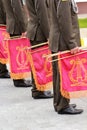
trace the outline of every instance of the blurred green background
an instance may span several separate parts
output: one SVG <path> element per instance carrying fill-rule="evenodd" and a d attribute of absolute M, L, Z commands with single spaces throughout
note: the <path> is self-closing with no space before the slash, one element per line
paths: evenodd
<path fill-rule="evenodd" d="M 87 18 L 79 18 L 79 24 L 80 28 L 87 28 Z"/>

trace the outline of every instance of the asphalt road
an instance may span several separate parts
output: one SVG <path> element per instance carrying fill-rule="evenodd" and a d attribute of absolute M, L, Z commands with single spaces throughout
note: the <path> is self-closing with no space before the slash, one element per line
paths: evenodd
<path fill-rule="evenodd" d="M 81 108 L 85 110 L 84 111 L 82 114 L 78 115 L 60 115 L 55 112 L 53 106 L 53 99 L 40 99 L 38 100 L 32 99 L 31 94 L 31 88 L 17 88 L 13 86 L 13 83 L 11 79 L 0 79 L 0 130 L 87 130 L 87 98 L 75 99 L 71 100 L 71 103 L 75 103 L 77 104 L 77 108 Z"/>

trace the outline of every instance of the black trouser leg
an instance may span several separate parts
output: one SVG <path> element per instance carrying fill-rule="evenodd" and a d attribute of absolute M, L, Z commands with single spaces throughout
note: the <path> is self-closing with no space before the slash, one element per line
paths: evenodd
<path fill-rule="evenodd" d="M 24 79 L 13 79 L 14 85 L 16 84 L 23 83 L 24 83 Z"/>
<path fill-rule="evenodd" d="M 60 76 L 58 68 L 58 61 L 52 63 L 53 71 L 53 85 L 54 99 L 53 103 L 54 105 L 54 109 L 57 111 L 59 111 L 64 108 L 68 106 L 69 106 L 69 99 L 67 99 L 61 95 L 60 88 Z M 52 58 L 54 59 L 53 60 L 57 59 L 57 56 L 56 56 Z"/>
<path fill-rule="evenodd" d="M 0 63 L 0 75 L 3 75 L 7 73 L 8 71 L 6 65 L 7 64 L 4 64 Z"/>
<path fill-rule="evenodd" d="M 32 93 L 32 97 L 38 96 L 40 91 L 38 90 L 37 89 L 34 78 L 33 73 L 31 72 L 32 84 L 32 91 L 31 89 Z"/>
<path fill-rule="evenodd" d="M 33 73 L 31 72 L 32 84 L 33 87 L 32 90 L 37 90 L 34 78 Z"/>

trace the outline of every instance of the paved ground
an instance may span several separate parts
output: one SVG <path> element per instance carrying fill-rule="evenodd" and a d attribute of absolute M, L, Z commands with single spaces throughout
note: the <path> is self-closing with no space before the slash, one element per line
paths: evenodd
<path fill-rule="evenodd" d="M 72 115 L 74 116 L 68 115 L 59 115 L 54 111 L 53 106 L 53 99 L 37 100 L 32 99 L 31 94 L 31 88 L 17 88 L 13 86 L 13 83 L 11 79 L 5 79 L 1 80 L 0 78 L 0 130 L 87 130 L 87 100 L 86 98 L 76 99 L 71 100 L 71 103 L 76 103 L 78 108 L 80 108 L 84 109 L 84 110 L 83 114 L 79 115 Z"/>
<path fill-rule="evenodd" d="M 83 28 L 79 31 L 81 32 L 81 37 L 85 38 L 86 37 L 87 39 L 87 28 Z M 79 13 L 78 18 L 82 18 L 83 20 L 83 18 L 87 18 L 87 14 L 80 14 Z"/>
<path fill-rule="evenodd" d="M 78 17 L 81 18 L 87 18 L 87 14 L 78 14 Z"/>
<path fill-rule="evenodd" d="M 83 38 L 87 38 L 87 28 L 82 28 L 81 30 L 80 28 L 81 37 Z"/>

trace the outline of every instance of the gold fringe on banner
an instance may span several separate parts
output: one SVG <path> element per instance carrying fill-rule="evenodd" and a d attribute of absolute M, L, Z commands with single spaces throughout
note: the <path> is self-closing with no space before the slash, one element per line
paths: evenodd
<path fill-rule="evenodd" d="M 61 67 L 60 60 L 58 60 L 58 63 L 60 75 L 60 91 L 62 96 L 68 99 L 75 98 L 86 97 L 87 95 L 87 90 L 83 90 L 82 92 L 82 90 L 80 91 L 68 92 L 62 89 L 62 81 L 63 83 L 61 76 L 62 78 L 62 74 L 60 70 L 61 70 Z M 61 55 L 58 55 L 58 59 L 61 59 L 60 56 Z M 81 52 L 80 54 L 82 54 Z"/>
<path fill-rule="evenodd" d="M 75 98 L 87 97 L 87 90 L 84 91 L 80 90 L 82 91 L 69 92 L 62 90 L 61 91 L 62 96 L 68 99 Z"/>
<path fill-rule="evenodd" d="M 41 91 L 45 91 L 51 89 L 52 87 L 52 82 L 49 83 L 44 85 L 40 85 L 38 82 L 36 72 L 34 65 L 33 59 L 30 51 L 29 50 L 29 55 L 28 55 L 31 66 L 32 71 L 34 78 L 37 90 Z"/>
<path fill-rule="evenodd" d="M 18 73 L 20 74 L 16 73 L 18 74 L 14 73 L 11 72 L 10 75 L 12 79 L 22 79 L 31 77 L 31 73 L 30 72 Z"/>
<path fill-rule="evenodd" d="M 8 59 L 6 59 L 0 58 L 0 63 L 5 64 L 9 63 L 8 62 Z"/>

